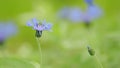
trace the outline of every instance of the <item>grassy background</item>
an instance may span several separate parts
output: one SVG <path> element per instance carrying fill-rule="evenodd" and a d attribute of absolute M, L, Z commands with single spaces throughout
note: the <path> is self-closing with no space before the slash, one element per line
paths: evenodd
<path fill-rule="evenodd" d="M 95 0 L 95 3 L 103 9 L 104 13 L 104 15 L 100 18 L 92 22 L 92 26 L 89 31 L 85 28 L 83 24 L 79 23 L 75 24 L 67 21 L 62 21 L 57 19 L 56 16 L 57 11 L 64 6 L 78 6 L 85 10 L 86 6 L 86 5 L 83 0 L 0 0 L 0 19 L 1 21 L 5 21 L 14 20 L 17 26 L 19 27 L 18 34 L 12 38 L 8 39 L 6 42 L 5 49 L 4 47 L 4 52 L 2 52 L 2 48 L 0 55 L 2 60 L 0 60 L 0 66 L 4 66 L 0 68 L 9 68 L 5 65 L 11 66 L 11 68 L 16 68 L 23 67 L 28 65 L 28 67 L 24 67 L 26 68 L 30 68 L 28 64 L 27 62 L 25 66 L 23 61 L 33 62 L 35 65 L 35 63 L 39 63 L 39 55 L 38 48 L 34 34 L 36 32 L 30 28 L 26 26 L 26 21 L 30 20 L 30 19 L 35 17 L 40 20 L 46 19 L 46 20 L 51 22 L 52 24 L 53 22 L 53 29 L 52 27 L 53 32 L 46 32 L 48 31 L 43 32 L 43 35 L 40 40 L 41 45 L 43 54 L 43 67 L 46 68 L 99 68 L 99 66 L 94 57 L 89 56 L 88 51 L 87 53 L 86 45 L 90 45 L 94 48 L 96 52 L 98 57 L 103 65 L 104 68 L 119 68 L 120 58 L 119 52 L 120 46 L 120 19 L 120 7 L 119 0 Z M 13 65 L 13 67 L 12 66 L 12 64 L 18 63 L 17 67 Z M 6 56 L 9 60 L 4 59 Z M 9 65 L 7 64 L 12 63 Z"/>

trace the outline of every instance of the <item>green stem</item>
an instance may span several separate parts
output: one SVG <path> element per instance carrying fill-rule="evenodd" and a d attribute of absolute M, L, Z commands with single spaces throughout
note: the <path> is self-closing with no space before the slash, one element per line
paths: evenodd
<path fill-rule="evenodd" d="M 101 68 L 103 68 L 103 66 L 96 54 L 96 51 L 94 56 L 96 60 L 100 67 Z M 90 31 L 90 29 L 88 29 L 87 34 L 88 35 L 87 38 L 87 42 L 90 43 L 90 39 L 89 34 L 91 34 Z M 93 47 L 93 49 L 94 49 L 94 48 Z"/>
<path fill-rule="evenodd" d="M 38 48 L 40 56 L 40 68 L 42 68 L 42 50 L 39 42 L 39 38 L 36 38 L 38 46 Z"/>
<path fill-rule="evenodd" d="M 103 66 L 98 57 L 97 56 L 96 54 L 95 57 L 95 58 L 98 63 L 100 67 L 101 68 L 103 68 Z"/>

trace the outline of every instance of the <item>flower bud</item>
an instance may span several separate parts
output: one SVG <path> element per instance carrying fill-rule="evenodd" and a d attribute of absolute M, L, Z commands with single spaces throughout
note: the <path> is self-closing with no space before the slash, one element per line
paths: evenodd
<path fill-rule="evenodd" d="M 42 31 L 40 31 L 36 30 L 35 36 L 38 38 L 40 38 L 42 35 Z"/>
<path fill-rule="evenodd" d="M 95 53 L 94 49 L 93 49 L 88 46 L 87 45 L 88 53 L 92 56 L 96 55 L 95 54 Z"/>

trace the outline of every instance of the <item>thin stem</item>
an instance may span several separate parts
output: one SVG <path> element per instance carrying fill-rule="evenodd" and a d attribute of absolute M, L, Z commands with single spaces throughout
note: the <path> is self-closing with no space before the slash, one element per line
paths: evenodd
<path fill-rule="evenodd" d="M 42 50 L 39 42 L 39 38 L 36 38 L 38 46 L 38 48 L 40 56 L 40 65 L 41 63 L 40 68 L 42 68 Z"/>
<path fill-rule="evenodd" d="M 96 52 L 94 56 L 100 67 L 101 68 L 103 68 L 103 66 L 96 54 Z M 90 34 L 90 30 L 88 28 L 87 35 L 88 35 L 87 38 L 87 42 L 90 43 L 90 39 L 89 34 Z M 90 46 L 90 45 L 89 44 L 89 46 Z M 94 48 L 93 47 L 93 49 L 94 49 Z"/>
<path fill-rule="evenodd" d="M 101 68 L 103 68 L 103 66 L 98 57 L 97 56 L 96 54 L 95 57 L 95 58 L 98 63 L 100 67 Z"/>

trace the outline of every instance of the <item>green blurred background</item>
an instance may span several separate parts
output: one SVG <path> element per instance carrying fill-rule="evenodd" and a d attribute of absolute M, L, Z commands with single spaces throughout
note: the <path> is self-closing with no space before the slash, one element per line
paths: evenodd
<path fill-rule="evenodd" d="M 42 60 L 43 60 L 42 68 L 98 68 L 100 67 L 98 63 L 96 61 L 95 57 L 90 56 L 87 51 L 86 45 L 90 45 L 91 47 L 95 49 L 96 53 L 104 68 L 120 68 L 120 64 L 119 66 L 120 60 L 120 56 L 119 52 L 120 46 L 120 17 L 120 1 L 118 0 L 94 0 L 96 4 L 102 8 L 104 12 L 103 16 L 100 18 L 92 22 L 92 25 L 89 31 L 84 27 L 84 24 L 79 23 L 75 24 L 67 21 L 58 20 L 56 17 L 56 12 L 57 14 L 58 10 L 65 6 L 78 6 L 83 9 L 87 8 L 86 7 L 86 3 L 85 5 L 84 0 L 0 0 L 0 19 L 1 21 L 5 21 L 14 20 L 19 28 L 17 35 L 13 37 L 8 39 L 5 44 L 6 44 L 4 49 L 2 49 L 1 48 L 0 59 L 0 68 L 35 68 L 31 66 L 33 65 L 32 64 L 38 68 L 39 68 L 39 57 L 38 46 L 35 37 L 35 31 L 30 28 L 26 26 L 26 22 L 34 17 L 40 20 L 46 19 L 49 22 L 53 23 L 53 29 L 52 27 L 53 32 L 46 32 L 48 31 L 43 32 L 43 36 L 40 38 L 40 42 L 42 50 L 43 56 Z"/>

